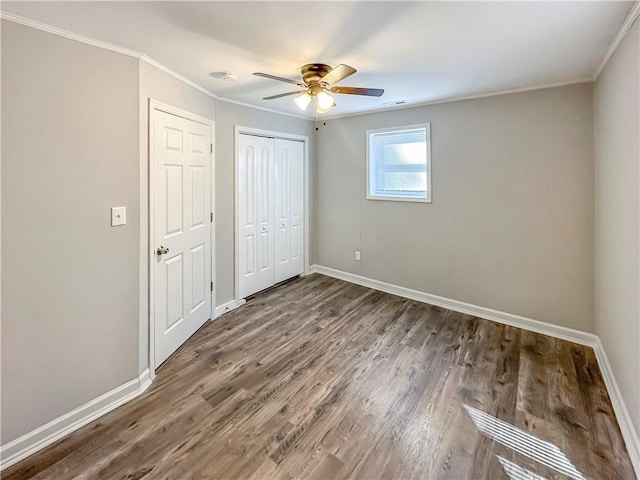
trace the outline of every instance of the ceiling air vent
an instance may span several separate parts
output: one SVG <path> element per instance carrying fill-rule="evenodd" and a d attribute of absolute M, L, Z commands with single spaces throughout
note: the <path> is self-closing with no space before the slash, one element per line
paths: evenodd
<path fill-rule="evenodd" d="M 383 103 L 380 105 L 383 107 L 391 107 L 396 106 L 403 105 L 408 103 L 407 100 L 398 100 L 398 101 Z"/>

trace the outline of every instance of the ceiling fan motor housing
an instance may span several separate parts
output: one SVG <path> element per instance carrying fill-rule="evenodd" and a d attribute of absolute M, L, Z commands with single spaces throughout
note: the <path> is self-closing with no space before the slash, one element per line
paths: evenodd
<path fill-rule="evenodd" d="M 341 94 L 371 96 L 379 97 L 384 93 L 384 89 L 379 89 L 355 87 L 342 87 L 333 85 L 356 73 L 356 69 L 343 63 L 334 68 L 329 65 L 320 63 L 308 63 L 301 68 L 302 82 L 261 72 L 254 72 L 254 75 L 288 83 L 293 84 L 300 88 L 304 88 L 307 90 L 300 90 L 264 97 L 265 100 L 271 100 L 292 95 L 306 94 L 298 98 L 307 100 L 300 100 L 299 107 L 304 110 L 310 101 L 311 97 L 315 97 L 323 112 L 336 105 L 330 94 Z M 333 104 L 329 105 L 330 100 Z"/>
<path fill-rule="evenodd" d="M 332 70 L 331 66 L 324 64 L 314 63 L 304 65 L 301 69 L 302 78 L 304 83 L 312 87 L 315 84 L 319 84 L 322 78 L 326 75 Z"/>

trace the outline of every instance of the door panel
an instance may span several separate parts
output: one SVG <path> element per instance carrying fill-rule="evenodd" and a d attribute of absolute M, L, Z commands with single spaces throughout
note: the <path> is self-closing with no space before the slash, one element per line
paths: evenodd
<path fill-rule="evenodd" d="M 256 192 L 256 202 L 259 213 L 258 227 L 260 233 L 258 237 L 258 250 L 259 254 L 258 263 L 260 267 L 260 274 L 257 280 L 256 289 L 261 290 L 272 285 L 274 281 L 273 264 L 273 249 L 274 245 L 273 236 L 272 201 L 272 185 L 273 183 L 271 171 L 273 160 L 273 147 L 271 139 L 260 139 L 263 144 L 259 147 L 258 168 L 258 188 Z"/>
<path fill-rule="evenodd" d="M 183 280 L 183 273 L 184 267 L 182 254 L 178 254 L 165 260 L 162 269 L 166 269 L 166 290 L 165 294 L 167 302 L 167 315 L 165 327 L 165 333 L 173 327 L 184 320 L 184 313 L 183 309 L 184 305 L 183 298 L 184 285 Z"/>
<path fill-rule="evenodd" d="M 191 314 L 195 311 L 205 302 L 206 296 L 206 282 L 204 265 L 206 256 L 205 251 L 206 246 L 202 244 L 191 249 L 191 264 L 193 265 L 192 272 L 192 285 Z"/>
<path fill-rule="evenodd" d="M 274 151 L 272 139 L 246 135 L 239 135 L 238 144 L 238 211 L 239 249 L 238 255 L 239 263 L 239 297 L 245 297 L 273 285 L 274 281 L 273 256 L 273 225 L 271 201 L 272 185 L 271 171 Z"/>
<path fill-rule="evenodd" d="M 154 187 L 154 239 L 156 248 L 161 246 L 169 249 L 166 253 L 155 255 L 154 270 L 154 332 L 155 364 L 156 368 L 206 321 L 211 318 L 211 260 L 212 248 L 210 212 L 211 190 L 211 158 L 209 147 L 211 140 L 211 130 L 209 126 L 160 111 L 154 111 L 154 169 L 156 173 Z"/>
<path fill-rule="evenodd" d="M 172 235 L 182 233 L 182 229 L 183 221 L 182 217 L 183 213 L 183 204 L 182 200 L 183 196 L 182 188 L 183 184 L 183 165 L 164 164 L 164 169 L 166 177 L 165 183 L 162 186 L 164 190 L 162 196 L 163 203 L 162 206 L 166 213 L 162 218 L 166 226 L 163 230 L 165 239 Z"/>
<path fill-rule="evenodd" d="M 208 200 L 206 196 L 206 175 L 205 168 L 201 166 L 191 166 L 192 190 L 191 189 L 192 200 L 192 212 L 190 228 L 192 229 L 202 227 L 206 220 L 206 212 L 208 212 L 207 204 Z"/>
<path fill-rule="evenodd" d="M 274 185 L 275 195 L 275 220 L 278 231 L 278 240 L 275 248 L 276 252 L 275 261 L 275 283 L 279 282 L 303 273 L 304 265 L 302 250 L 304 235 L 303 223 L 304 199 L 303 193 L 304 183 L 304 143 L 297 141 L 275 139 L 275 146 L 276 158 L 275 165 L 276 169 Z"/>
<path fill-rule="evenodd" d="M 276 142 L 275 181 L 275 218 L 278 237 L 276 247 L 276 283 L 288 278 L 289 268 L 290 232 L 289 228 L 290 218 L 290 173 L 289 150 L 279 142 Z"/>
<path fill-rule="evenodd" d="M 291 176 L 291 186 L 292 190 L 291 201 L 291 247 L 290 251 L 291 257 L 291 276 L 300 275 L 304 270 L 304 145 L 300 142 L 294 142 L 298 144 L 291 147 L 295 159 L 292 163 Z"/>
<path fill-rule="evenodd" d="M 239 297 L 245 297 L 302 273 L 304 268 L 303 242 L 304 180 L 304 146 L 302 142 L 274 139 L 249 135 L 238 135 L 238 177 Z"/>

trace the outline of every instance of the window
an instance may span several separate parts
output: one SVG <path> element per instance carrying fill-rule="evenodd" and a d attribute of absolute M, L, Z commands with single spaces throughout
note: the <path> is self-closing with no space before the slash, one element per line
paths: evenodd
<path fill-rule="evenodd" d="M 424 202 L 431 202 L 430 140 L 430 123 L 401 127 L 372 130 L 367 130 L 367 199 Z"/>

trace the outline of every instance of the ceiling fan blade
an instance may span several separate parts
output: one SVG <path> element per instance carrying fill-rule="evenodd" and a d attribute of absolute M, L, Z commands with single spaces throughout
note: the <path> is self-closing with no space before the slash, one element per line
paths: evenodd
<path fill-rule="evenodd" d="M 383 89 L 366 88 L 352 87 L 334 87 L 329 89 L 330 92 L 338 94 L 362 95 L 367 96 L 372 96 L 379 97 L 383 95 L 384 91 Z"/>
<path fill-rule="evenodd" d="M 254 72 L 253 75 L 266 78 L 289 83 L 302 87 L 307 87 L 304 83 L 294 80 L 276 76 L 265 73 L 259 72 Z"/>
<path fill-rule="evenodd" d="M 267 97 L 264 97 L 263 100 L 267 100 L 276 99 L 282 97 L 298 94 L 302 94 L 306 92 L 306 90 L 302 90 L 300 91 L 296 91 L 279 94 Z"/>
<path fill-rule="evenodd" d="M 354 68 L 344 64 L 340 64 L 334 68 L 328 73 L 323 77 L 321 78 L 321 82 L 325 83 L 328 85 L 332 85 L 342 80 L 355 73 L 358 71 Z"/>

